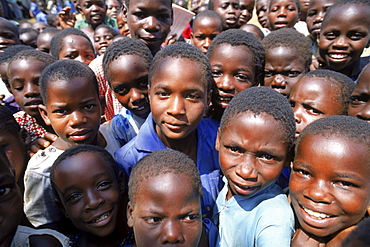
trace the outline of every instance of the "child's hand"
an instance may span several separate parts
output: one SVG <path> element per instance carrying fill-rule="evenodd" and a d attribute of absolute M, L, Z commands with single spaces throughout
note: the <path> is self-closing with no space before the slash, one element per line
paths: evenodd
<path fill-rule="evenodd" d="M 50 146 L 58 137 L 57 135 L 50 133 L 46 133 L 43 138 L 39 138 L 32 142 L 29 147 L 28 153 L 30 157 L 31 157 L 40 150 L 43 150 Z"/>
<path fill-rule="evenodd" d="M 65 7 L 60 11 L 59 10 L 58 15 L 61 27 L 64 29 L 69 28 L 73 28 L 75 23 L 76 18 L 75 17 L 75 13 L 72 13 L 70 7 Z"/>
<path fill-rule="evenodd" d="M 167 46 L 176 42 L 177 40 L 176 38 L 177 34 L 174 34 L 170 36 L 166 38 L 166 39 L 163 43 L 163 45 Z"/>

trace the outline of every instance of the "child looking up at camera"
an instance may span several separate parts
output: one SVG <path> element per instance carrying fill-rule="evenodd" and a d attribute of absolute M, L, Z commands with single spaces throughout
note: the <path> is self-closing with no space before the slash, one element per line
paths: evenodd
<path fill-rule="evenodd" d="M 296 232 L 292 242 L 292 246 L 342 246 L 341 243 L 357 224 L 367 217 L 370 204 L 370 125 L 366 122 L 350 116 L 329 116 L 314 122 L 305 128 L 299 137 L 296 144 L 296 152 L 290 179 L 289 191 L 292 205 L 298 222 Z"/>
<path fill-rule="evenodd" d="M 266 87 L 254 87 L 241 92 L 233 98 L 223 114 L 217 136 L 216 148 L 219 152 L 219 159 L 224 178 L 225 185 L 218 196 L 214 212 L 214 222 L 219 228 L 219 235 L 216 246 L 272 246 L 278 244 L 282 246 L 289 246 L 291 238 L 294 232 L 294 217 L 286 196 L 276 182 L 284 167 L 289 167 L 294 139 L 295 128 L 293 111 L 285 97 L 271 89 Z"/>
<path fill-rule="evenodd" d="M 110 123 L 111 128 L 115 136 L 120 142 L 122 146 L 135 137 L 150 112 L 148 93 L 148 81 L 149 67 L 153 57 L 148 47 L 142 41 L 132 38 L 124 38 L 126 39 L 115 41 L 107 50 L 103 59 L 103 67 L 109 86 L 118 100 L 124 107 L 118 114 L 114 116 Z"/>

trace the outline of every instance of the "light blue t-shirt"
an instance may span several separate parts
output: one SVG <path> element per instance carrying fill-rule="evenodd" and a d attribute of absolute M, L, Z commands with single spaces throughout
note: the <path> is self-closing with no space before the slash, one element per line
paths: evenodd
<path fill-rule="evenodd" d="M 255 195 L 247 198 L 236 195 L 226 201 L 226 197 L 228 189 L 227 180 L 224 179 L 225 184 L 216 201 L 216 205 L 214 209 L 214 214 L 213 221 L 219 228 L 219 235 L 216 246 L 229 247 L 277 246 L 281 247 L 290 246 L 291 239 L 294 232 L 294 216 L 286 196 L 278 185 L 274 184 L 261 191 Z"/>

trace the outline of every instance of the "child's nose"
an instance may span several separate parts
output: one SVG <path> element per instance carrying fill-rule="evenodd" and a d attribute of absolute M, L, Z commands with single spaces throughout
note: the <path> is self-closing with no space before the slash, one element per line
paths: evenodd
<path fill-rule="evenodd" d="M 231 75 L 223 75 L 220 79 L 216 81 L 217 87 L 223 91 L 234 91 L 235 89 L 235 87 L 232 81 L 233 80 L 233 76 Z"/>
<path fill-rule="evenodd" d="M 316 16 L 314 20 L 315 23 L 322 22 L 324 17 L 325 12 L 324 14 L 324 12 L 319 12 Z"/>
<path fill-rule="evenodd" d="M 321 203 L 330 204 L 333 200 L 332 195 L 331 195 L 329 186 L 326 181 L 316 179 L 308 185 L 307 185 L 305 190 L 304 192 L 304 196 L 317 203 Z"/>
<path fill-rule="evenodd" d="M 236 168 L 236 174 L 243 179 L 249 181 L 256 181 L 258 176 L 258 174 L 255 168 L 254 163 L 256 158 L 254 155 L 248 154 L 246 154 L 248 153 L 244 154 L 244 159 Z"/>
<path fill-rule="evenodd" d="M 274 78 L 271 85 L 274 86 L 280 86 L 280 87 L 284 86 L 284 87 L 286 86 L 286 82 L 284 76 L 280 74 L 276 74 L 274 77 Z"/>
<path fill-rule="evenodd" d="M 71 113 L 70 125 L 73 127 L 76 127 L 86 122 L 86 118 L 83 112 L 82 112 L 78 110 L 77 110 Z"/>
<path fill-rule="evenodd" d="M 212 41 L 210 38 L 206 38 L 204 42 L 204 43 L 203 47 L 207 49 L 209 48 L 210 44 Z"/>
<path fill-rule="evenodd" d="M 84 194 L 85 203 L 85 211 L 88 211 L 93 210 L 99 208 L 103 203 L 104 205 L 104 199 L 95 191 L 89 191 Z"/>
<path fill-rule="evenodd" d="M 185 242 L 185 239 L 182 232 L 181 222 L 177 220 L 175 221 L 168 220 L 167 222 L 164 222 L 164 224 L 162 228 L 161 237 L 161 242 L 164 244 L 181 244 Z"/>
<path fill-rule="evenodd" d="M 287 12 L 286 8 L 282 7 L 283 8 L 280 8 L 278 12 L 278 16 L 286 16 L 287 15 L 286 11 Z"/>
<path fill-rule="evenodd" d="M 337 48 L 342 49 L 346 49 L 348 47 L 348 43 L 346 38 L 345 35 L 340 35 L 334 43 L 333 45 Z"/>
<path fill-rule="evenodd" d="M 152 16 L 148 16 L 145 21 L 144 28 L 144 29 L 148 31 L 159 30 L 160 28 L 159 22 L 158 22 L 157 18 L 156 18 Z"/>
<path fill-rule="evenodd" d="M 34 97 L 39 95 L 40 93 L 40 91 L 39 86 L 35 85 L 35 84 L 31 82 L 26 84 L 25 97 Z"/>
<path fill-rule="evenodd" d="M 173 96 L 173 99 L 169 103 L 169 107 L 167 113 L 171 115 L 183 115 L 187 112 L 185 110 L 185 106 L 183 101 L 180 96 Z"/>
<path fill-rule="evenodd" d="M 140 100 L 144 98 L 144 95 L 141 90 L 140 90 L 136 88 L 132 88 L 130 91 L 131 94 L 130 95 L 131 101 L 134 102 Z"/>
<path fill-rule="evenodd" d="M 370 121 L 370 101 L 368 101 L 364 108 L 357 113 L 356 116 L 356 117 L 361 119 L 363 120 Z"/>

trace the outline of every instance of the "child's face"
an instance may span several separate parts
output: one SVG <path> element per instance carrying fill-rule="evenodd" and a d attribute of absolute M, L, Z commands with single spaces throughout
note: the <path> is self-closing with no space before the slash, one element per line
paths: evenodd
<path fill-rule="evenodd" d="M 240 9 L 239 26 L 240 26 L 247 23 L 252 17 L 254 6 L 254 0 L 241 0 L 239 1 Z"/>
<path fill-rule="evenodd" d="M 304 78 L 298 81 L 291 93 L 289 99 L 294 112 L 296 123 L 296 137 L 298 137 L 301 131 L 309 124 L 321 118 L 328 116 L 341 114 L 342 112 L 344 102 L 341 102 L 338 98 L 340 93 L 340 89 L 337 85 L 332 85 L 326 81 L 316 77 L 311 78 Z"/>
<path fill-rule="evenodd" d="M 131 37 L 139 39 L 145 43 L 154 54 L 159 50 L 161 45 L 165 40 L 170 30 L 170 28 L 173 22 L 173 15 L 171 1 L 167 0 L 130 0 L 129 8 L 123 7 L 126 14 L 125 17 L 130 30 Z"/>
<path fill-rule="evenodd" d="M 106 16 L 107 14 L 107 16 L 112 18 L 116 18 L 118 12 L 121 7 L 121 4 L 116 0 L 107 0 L 106 2 L 107 8 Z"/>
<path fill-rule="evenodd" d="M 123 12 L 119 12 L 121 13 L 118 13 L 116 19 L 117 19 L 117 23 L 119 31 L 120 34 L 128 36 L 130 35 L 130 32 L 127 24 L 125 20 L 124 21 Z"/>
<path fill-rule="evenodd" d="M 370 68 L 368 65 L 362 72 L 360 76 L 357 81 L 356 86 L 351 96 L 348 112 L 348 115 L 362 119 L 370 123 Z"/>
<path fill-rule="evenodd" d="M 370 174 L 368 146 L 367 145 L 339 137 L 334 136 L 327 138 L 321 135 L 307 135 L 301 141 L 298 147 L 290 179 L 290 193 L 292 204 L 298 220 L 302 229 L 315 236 L 324 237 L 337 233 L 342 230 L 359 222 L 365 215 L 366 210 L 370 203 Z"/>
<path fill-rule="evenodd" d="M 353 67 L 353 63 L 359 59 L 365 47 L 369 44 L 370 38 L 370 20 L 369 16 L 370 8 L 362 5 L 349 4 L 347 5 L 338 7 L 332 10 L 322 25 L 322 29 L 320 34 L 319 45 L 320 55 L 321 57 L 329 68 L 336 71 L 341 71 Z M 344 23 L 343 20 L 347 20 Z"/>
<path fill-rule="evenodd" d="M 67 81 L 62 80 L 55 82 L 50 82 L 47 91 L 47 96 L 48 94 L 46 105 L 41 107 L 40 110 L 42 116 L 46 124 L 52 126 L 56 134 L 68 145 L 87 144 L 96 144 L 97 135 L 100 124 L 100 111 L 101 107 L 99 101 L 98 96 L 91 82 L 86 78 L 76 77 L 67 82 Z"/>
<path fill-rule="evenodd" d="M 283 95 L 287 97 L 289 96 L 293 87 L 296 83 L 303 75 L 306 71 L 305 65 L 300 59 L 294 49 L 285 47 L 276 47 L 266 52 L 265 63 L 264 81 L 264 85 L 269 87 L 275 90 Z"/>
<path fill-rule="evenodd" d="M 260 24 L 263 28 L 267 28 L 268 17 L 269 1 L 270 0 L 258 0 L 256 3 L 256 12 L 258 19 L 258 20 Z"/>
<path fill-rule="evenodd" d="M 91 61 L 95 58 L 94 49 L 89 41 L 85 38 L 81 36 L 77 35 L 68 35 L 70 36 L 66 36 L 63 40 L 63 46 L 59 53 L 59 57 L 58 55 L 59 60 L 66 59 L 70 59 L 79 61 L 87 65 L 89 65 Z"/>
<path fill-rule="evenodd" d="M 222 32 L 222 26 L 219 21 L 213 18 L 203 17 L 204 18 L 197 19 L 194 24 L 193 27 L 193 32 L 191 36 L 191 38 L 193 45 L 199 49 L 205 54 L 206 54 L 210 45 L 210 44 L 215 37 Z"/>
<path fill-rule="evenodd" d="M 146 118 L 150 111 L 148 96 L 148 77 L 149 69 L 143 58 L 135 55 L 126 55 L 128 56 L 123 56 L 111 62 L 108 70 L 109 82 L 114 93 L 119 102 L 127 109 L 139 117 Z"/>
<path fill-rule="evenodd" d="M 0 65 L 0 73 L 1 79 L 6 86 L 9 92 L 12 93 L 11 90 L 8 77 L 7 75 L 8 63 L 3 63 L 1 64 Z"/>
<path fill-rule="evenodd" d="M 38 36 L 36 32 L 28 32 L 20 35 L 20 39 L 22 44 L 29 46 L 36 49 L 37 47 L 37 40 Z"/>
<path fill-rule="evenodd" d="M 0 20 L 0 53 L 8 47 L 12 45 L 15 45 L 20 44 L 20 40 L 18 36 L 10 26 L 10 24 L 3 20 Z"/>
<path fill-rule="evenodd" d="M 219 105 L 220 107 L 225 108 L 233 97 L 240 92 L 254 85 L 255 83 L 255 67 L 252 53 L 244 46 L 232 46 L 228 44 L 223 44 L 216 47 L 213 51 L 209 60 L 212 67 L 212 74 L 218 89 L 217 99 L 213 99 L 215 104 Z"/>
<path fill-rule="evenodd" d="M 286 27 L 293 27 L 296 23 L 298 20 L 299 15 L 297 6 L 295 0 L 272 0 L 271 2 L 271 6 L 269 11 L 268 18 L 269 27 L 271 30 L 275 30 Z"/>
<path fill-rule="evenodd" d="M 7 161 L 1 155 L 0 160 L 0 230 L 0 246 L 10 246 L 19 223 L 20 218 L 22 211 L 22 201 L 20 192 L 16 183 L 16 179 L 11 170 Z"/>
<path fill-rule="evenodd" d="M 128 217 L 128 225 L 134 229 L 135 239 L 137 247 L 152 246 L 162 246 L 165 244 L 175 244 L 192 247 L 198 245 L 202 230 L 200 196 L 197 192 L 193 190 L 193 184 L 189 177 L 182 174 L 167 173 L 159 176 L 149 178 L 143 181 L 139 193 L 134 196 L 133 201 L 129 203 L 127 211 Z"/>
<path fill-rule="evenodd" d="M 37 50 L 39 50 L 43 52 L 49 53 L 50 51 L 50 44 L 51 40 L 55 35 L 56 34 L 47 33 L 45 34 L 41 34 L 38 36 L 37 43 Z"/>
<path fill-rule="evenodd" d="M 336 2 L 339 0 L 311 0 L 308 8 L 306 21 L 308 30 L 313 38 L 316 40 L 319 35 L 320 32 L 323 19 L 328 8 Z"/>
<path fill-rule="evenodd" d="M 154 120 L 156 124 L 156 132 L 164 143 L 174 139 L 177 140 L 185 138 L 191 134 L 195 134 L 195 130 L 202 120 L 209 103 L 210 97 L 210 93 L 207 89 L 207 83 L 203 73 L 199 72 L 199 63 L 183 58 L 168 58 L 161 62 L 155 74 L 152 75 L 149 93 L 150 104 Z"/>
<path fill-rule="evenodd" d="M 283 141 L 286 137 L 279 124 L 271 115 L 264 113 L 258 115 L 249 111 L 236 115 L 226 123 L 223 129 L 218 132 L 216 143 L 216 148 L 219 152 L 219 157 L 221 169 L 228 180 L 228 187 L 227 200 L 236 195 L 244 197 L 251 197 L 274 183 L 277 179 L 288 160 L 287 156 L 289 143 Z"/>
<path fill-rule="evenodd" d="M 37 22 L 32 24 L 32 29 L 34 29 L 40 32 L 41 32 L 46 28 L 49 26 L 45 23 L 43 22 Z"/>
<path fill-rule="evenodd" d="M 39 78 L 43 70 L 46 66 L 44 63 L 38 60 L 29 58 L 31 59 L 21 59 L 14 61 L 10 64 L 8 69 L 9 81 L 11 88 L 11 90 L 17 103 L 20 107 L 25 112 L 33 117 L 39 117 L 38 105 L 43 104 L 42 99 L 40 93 L 39 82 Z"/>
<path fill-rule="evenodd" d="M 239 1 L 237 0 L 214 0 L 213 5 L 214 3 L 214 11 L 220 15 L 223 21 L 224 29 L 235 28 L 238 26 L 238 21 L 240 14 L 239 5 Z"/>
<path fill-rule="evenodd" d="M 105 16 L 106 18 L 107 7 L 104 0 L 80 0 L 78 7 L 79 12 L 80 12 L 84 15 L 86 19 L 93 28 L 93 29 L 104 22 Z"/>
<path fill-rule="evenodd" d="M 115 229 L 123 206 L 121 196 L 121 186 L 116 177 L 113 170 L 110 166 L 99 154 L 90 152 L 83 152 L 68 158 L 61 162 L 55 171 L 55 183 L 59 197 L 61 201 L 67 217 L 70 218 L 74 225 L 80 230 L 100 237 L 104 237 L 112 233 Z"/>
<path fill-rule="evenodd" d="M 23 172 L 28 161 L 27 150 L 20 133 L 18 135 L 14 135 L 14 134 L 7 131 L 1 130 L 0 133 L 0 145 L 4 151 L 12 167 L 15 171 L 16 181 L 18 181 L 21 177 L 22 172 Z M 0 193 L 1 195 L 1 191 L 0 189 Z"/>
<path fill-rule="evenodd" d="M 107 48 L 113 41 L 114 36 L 113 35 L 108 28 L 98 28 L 94 33 L 94 47 L 96 52 L 100 55 L 104 54 Z"/>

